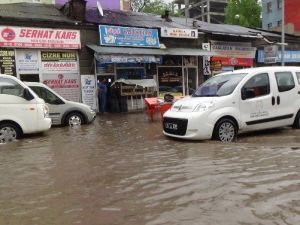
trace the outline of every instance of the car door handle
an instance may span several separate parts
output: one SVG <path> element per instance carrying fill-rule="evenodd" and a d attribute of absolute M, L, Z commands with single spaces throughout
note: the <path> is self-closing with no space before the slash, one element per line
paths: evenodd
<path fill-rule="evenodd" d="M 277 96 L 277 105 L 281 104 L 280 103 L 280 96 Z"/>
<path fill-rule="evenodd" d="M 298 94 L 300 94 L 300 91 L 298 91 Z"/>
<path fill-rule="evenodd" d="M 272 105 L 275 105 L 275 98 L 276 97 L 272 96 Z"/>

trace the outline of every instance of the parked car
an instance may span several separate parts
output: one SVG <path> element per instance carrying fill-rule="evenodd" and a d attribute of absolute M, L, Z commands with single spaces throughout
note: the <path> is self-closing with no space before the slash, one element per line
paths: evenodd
<path fill-rule="evenodd" d="M 44 99 L 47 104 L 48 104 L 50 113 L 50 117 L 52 120 L 53 125 L 78 125 L 91 123 L 95 119 L 96 115 L 95 111 L 91 109 L 91 107 L 85 104 L 66 100 L 61 96 L 46 85 L 42 83 L 36 82 L 25 82 L 40 98 Z"/>
<path fill-rule="evenodd" d="M 235 140 L 237 133 L 251 131 L 287 126 L 292 126 L 300 129 L 300 67 L 260 67 L 240 70 L 224 73 L 214 76 L 202 84 L 190 98 L 180 100 L 174 103 L 171 109 L 164 114 L 163 122 L 164 134 L 173 137 L 187 139 L 199 139 L 197 140 L 209 139 L 213 137 L 224 142 L 229 142 Z"/>
<path fill-rule="evenodd" d="M 0 74 L 0 143 L 5 143 L 20 138 L 23 134 L 36 133 L 46 131 L 51 128 L 51 120 L 49 117 L 49 110 L 43 99 L 41 99 L 29 88 L 21 81 L 16 78 L 12 76 L 4 75 Z"/>

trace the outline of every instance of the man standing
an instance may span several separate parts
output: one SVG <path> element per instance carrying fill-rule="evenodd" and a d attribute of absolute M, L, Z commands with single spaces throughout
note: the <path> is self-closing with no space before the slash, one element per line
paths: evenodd
<path fill-rule="evenodd" d="M 99 111 L 100 113 L 104 113 L 106 109 L 107 96 L 107 92 L 106 79 L 104 78 L 102 78 L 100 82 L 98 84 L 98 97 L 99 107 Z"/>

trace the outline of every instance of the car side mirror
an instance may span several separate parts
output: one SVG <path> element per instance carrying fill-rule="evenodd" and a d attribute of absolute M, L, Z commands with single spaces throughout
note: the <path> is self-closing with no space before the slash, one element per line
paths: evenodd
<path fill-rule="evenodd" d="M 23 95 L 24 99 L 28 100 L 26 101 L 32 101 L 30 100 L 34 99 L 34 97 L 30 92 L 28 88 L 25 88 L 23 92 Z"/>
<path fill-rule="evenodd" d="M 253 89 L 248 89 L 244 88 L 246 89 L 242 89 L 242 100 L 245 100 L 250 98 L 254 98 L 255 97 L 255 93 Z"/>

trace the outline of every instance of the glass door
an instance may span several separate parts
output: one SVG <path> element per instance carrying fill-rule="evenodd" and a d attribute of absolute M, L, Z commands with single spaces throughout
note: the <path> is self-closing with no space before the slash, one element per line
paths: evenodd
<path fill-rule="evenodd" d="M 198 85 L 198 67 L 197 56 L 184 56 L 183 59 L 183 72 L 184 76 L 183 81 L 183 94 L 186 95 L 192 95 L 196 89 Z"/>

